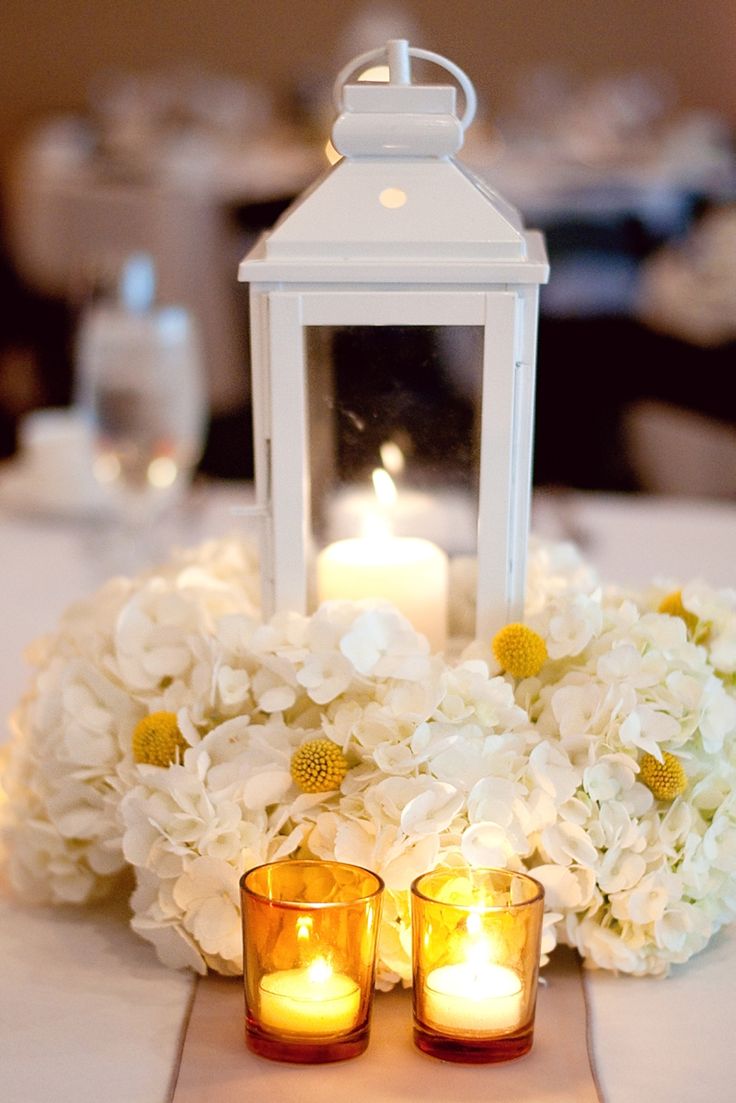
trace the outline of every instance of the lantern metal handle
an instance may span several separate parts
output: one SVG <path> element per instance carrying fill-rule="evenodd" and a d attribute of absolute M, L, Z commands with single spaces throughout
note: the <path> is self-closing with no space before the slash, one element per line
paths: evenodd
<path fill-rule="evenodd" d="M 351 60 L 338 74 L 333 89 L 333 99 L 338 112 L 343 111 L 342 88 L 356 70 L 368 63 L 388 59 L 392 83 L 410 84 L 409 58 L 413 57 L 434 63 L 451 74 L 460 86 L 465 96 L 465 110 L 459 122 L 463 133 L 473 121 L 477 106 L 477 97 L 474 86 L 465 72 L 452 61 L 434 52 L 410 46 L 406 40 L 398 39 L 389 41 L 386 45 L 364 53 Z"/>

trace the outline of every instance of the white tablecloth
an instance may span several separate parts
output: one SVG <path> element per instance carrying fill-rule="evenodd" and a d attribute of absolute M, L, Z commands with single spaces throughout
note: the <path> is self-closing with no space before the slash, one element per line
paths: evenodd
<path fill-rule="evenodd" d="M 4 1103 L 165 1103 L 169 1098 L 192 988 L 192 978 L 162 969 L 148 946 L 134 937 L 123 921 L 123 903 L 92 909 L 51 911 L 26 908 L 0 896 L 0 1097 Z M 723 932 L 706 951 L 666 981 L 623 979 L 595 972 L 586 978 L 591 1051 L 606 1103 L 727 1103 L 734 1098 L 736 1055 L 729 1036 L 736 1016 L 736 934 Z M 656 573 L 686 578 L 697 573 L 720 585 L 735 581 L 736 509 L 732 506 L 574 495 L 539 499 L 536 509 L 537 529 L 554 536 L 577 535 L 607 580 L 639 583 Z M 0 640 L 0 711 L 6 716 L 24 683 L 20 650 L 40 631 L 52 627 L 63 605 L 89 588 L 92 575 L 76 525 L 7 516 L 0 519 L 0 561 L 3 567 L 3 628 Z M 231 492 L 198 515 L 197 534 L 224 530 L 233 524 L 229 508 L 241 495 Z M 371 1095 L 372 1099 L 415 1099 L 425 1096 L 418 1082 L 407 1095 Z M 488 1090 L 491 1096 L 494 1083 L 489 1071 Z"/>
<path fill-rule="evenodd" d="M 723 930 L 702 953 L 683 966 L 675 968 L 666 980 L 617 977 L 605 972 L 587 972 L 585 982 L 588 1003 L 589 1047 L 606 1103 L 731 1103 L 736 1097 L 736 1057 L 731 1029 L 736 1017 L 736 930 L 732 927 Z"/>
<path fill-rule="evenodd" d="M 164 1103 L 169 1099 L 183 1028 L 194 984 L 191 975 L 170 970 L 159 964 L 149 946 L 133 935 L 126 923 L 126 904 L 113 902 L 92 909 L 23 907 L 0 891 L 0 1098 L 6 1103 Z"/>
<path fill-rule="evenodd" d="M 578 544 L 586 558 L 598 569 L 604 582 L 644 587 L 656 577 L 681 583 L 697 577 L 717 586 L 736 586 L 736 504 L 726 501 L 691 500 L 678 498 L 547 491 L 535 494 L 532 518 L 533 531 L 554 539 L 569 539 Z"/>

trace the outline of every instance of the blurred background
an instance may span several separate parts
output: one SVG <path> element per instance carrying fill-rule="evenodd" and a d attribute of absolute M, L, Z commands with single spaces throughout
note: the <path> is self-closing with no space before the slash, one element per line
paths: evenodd
<path fill-rule="evenodd" d="M 177 307 L 193 329 L 167 319 L 167 334 L 185 343 L 197 332 L 209 417 L 198 469 L 215 477 L 247 477 L 251 472 L 246 289 L 236 283 L 237 261 L 302 188 L 326 167 L 325 145 L 333 118 L 330 96 L 333 77 L 350 58 L 395 36 L 448 56 L 468 72 L 479 93 L 480 111 L 460 156 L 521 210 L 527 224 L 545 230 L 552 264 L 552 283 L 542 292 L 535 482 L 542 487 L 658 492 L 717 498 L 736 496 L 736 401 L 731 377 L 736 347 L 736 71 L 736 7 L 731 0 L 608 0 L 403 0 L 394 4 L 341 0 L 5 0 L 0 11 L 0 296 L 0 457 L 12 457 L 23 445 L 22 426 L 35 408 L 66 406 L 79 397 L 80 331 L 95 304 L 120 297 L 144 311 L 154 303 Z M 120 288 L 127 259 L 143 252 L 153 264 L 143 286 Z M 473 391 L 458 379 L 452 393 L 457 427 L 472 405 Z"/>

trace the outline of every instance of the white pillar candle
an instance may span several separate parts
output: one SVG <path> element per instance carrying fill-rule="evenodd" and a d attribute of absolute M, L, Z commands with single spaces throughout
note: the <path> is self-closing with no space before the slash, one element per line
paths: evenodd
<path fill-rule="evenodd" d="M 428 1025 L 447 1034 L 471 1036 L 496 1036 L 511 1032 L 521 1024 L 523 1012 L 523 993 L 520 979 L 514 971 L 504 966 L 494 964 L 474 965 L 467 962 L 436 968 L 426 978 L 424 994 L 424 1012 Z"/>
<path fill-rule="evenodd" d="M 330 545 L 319 554 L 317 561 L 317 588 L 320 601 L 334 599 L 357 600 L 365 598 L 383 598 L 397 607 L 410 621 L 417 631 L 427 636 L 433 650 L 443 650 L 446 638 L 448 562 L 445 552 L 429 541 L 421 538 L 378 535 L 342 540 Z"/>
<path fill-rule="evenodd" d="M 360 990 L 358 984 L 346 974 L 334 973 L 326 962 L 319 960 L 308 967 L 280 971 L 265 975 L 259 984 L 259 1014 L 261 1026 L 275 1033 L 315 1037 L 349 1033 L 356 1026 L 360 1010 Z"/>

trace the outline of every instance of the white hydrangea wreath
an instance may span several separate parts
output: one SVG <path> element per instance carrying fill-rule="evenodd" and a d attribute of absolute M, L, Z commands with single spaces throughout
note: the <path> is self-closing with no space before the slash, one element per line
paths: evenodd
<path fill-rule="evenodd" d="M 414 876 L 438 864 L 506 867 L 531 871 L 546 886 L 545 955 L 560 941 L 576 947 L 588 965 L 635 974 L 660 974 L 699 951 L 736 910 L 736 594 L 694 583 L 671 595 L 665 586 L 637 595 L 599 589 L 593 573 L 569 545 L 532 544 L 523 644 L 534 639 L 542 659 L 531 677 L 504 673 L 487 640 L 473 642 L 455 660 L 430 653 L 426 642 L 392 606 L 329 602 L 310 617 L 288 614 L 259 623 L 257 565 L 251 548 L 232 540 L 209 543 L 133 580 L 113 580 L 91 598 L 69 608 L 56 631 L 31 650 L 35 676 L 13 717 L 14 736 L 4 774 L 3 834 L 11 882 L 24 899 L 81 904 L 125 887 L 128 868 L 135 870 L 132 925 L 170 966 L 237 974 L 242 968 L 238 879 L 253 864 L 299 853 L 353 862 L 376 870 L 386 882 L 378 977 L 381 988 L 411 981 L 408 888 Z M 472 565 L 456 572 L 455 620 L 468 619 Z M 326 791 L 309 773 L 313 746 L 328 762 Z M 305 767 L 291 771 L 298 751 Z"/>

